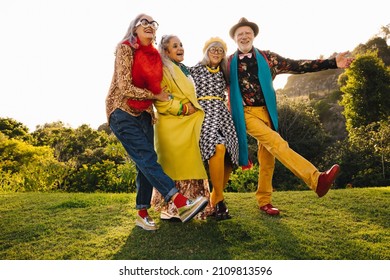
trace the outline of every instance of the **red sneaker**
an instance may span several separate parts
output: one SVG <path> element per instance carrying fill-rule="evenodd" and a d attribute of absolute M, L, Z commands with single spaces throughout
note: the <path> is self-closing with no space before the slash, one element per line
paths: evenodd
<path fill-rule="evenodd" d="M 271 205 L 272 204 L 268 204 L 266 205 L 265 205 L 259 208 L 260 210 L 265 212 L 267 214 L 272 216 L 277 215 L 279 215 L 280 211 L 276 208 Z"/>
<path fill-rule="evenodd" d="M 323 171 L 319 177 L 318 182 L 318 184 L 316 190 L 317 196 L 322 197 L 327 194 L 327 193 L 331 187 L 340 171 L 340 166 L 336 164 L 335 163 L 328 171 L 324 172 Z"/>

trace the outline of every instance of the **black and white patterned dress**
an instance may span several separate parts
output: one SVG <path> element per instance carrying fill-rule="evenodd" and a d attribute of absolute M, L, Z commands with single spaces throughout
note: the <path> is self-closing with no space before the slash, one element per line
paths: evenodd
<path fill-rule="evenodd" d="M 200 140 L 200 146 L 203 160 L 206 161 L 210 159 L 215 153 L 215 148 L 217 144 L 224 144 L 231 161 L 234 166 L 238 166 L 238 140 L 237 136 L 231 115 L 226 105 L 226 82 L 221 71 L 212 74 L 205 66 L 199 63 L 193 67 L 190 67 L 191 74 L 195 83 L 197 98 L 205 113 L 205 118 L 202 125 Z"/>

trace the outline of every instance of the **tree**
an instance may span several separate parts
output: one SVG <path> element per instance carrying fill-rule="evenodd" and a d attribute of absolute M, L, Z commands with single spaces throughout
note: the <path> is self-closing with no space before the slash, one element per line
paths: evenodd
<path fill-rule="evenodd" d="M 380 30 L 379 35 L 382 35 L 383 38 L 387 40 L 390 38 L 390 23 L 385 26 L 382 26 L 381 28 L 381 32 Z"/>
<path fill-rule="evenodd" d="M 385 186 L 390 184 L 390 139 L 389 135 L 390 129 L 389 123 L 390 117 L 389 120 L 372 123 L 364 127 L 353 128 L 349 138 L 330 148 L 325 160 L 329 162 L 339 162 L 342 170 L 336 182 L 340 187 L 349 184 L 355 187 L 380 186 Z"/>
<path fill-rule="evenodd" d="M 31 143 L 32 139 L 31 135 L 29 134 L 29 130 L 26 126 L 19 122 L 11 118 L 0 118 L 0 132 L 3 132 L 2 133 L 10 138 L 18 139 L 29 142 Z"/>
<path fill-rule="evenodd" d="M 45 123 L 47 124 L 37 126 L 36 130 L 32 134 L 38 146 L 49 146 L 53 148 L 55 157 L 60 161 L 66 161 L 68 158 L 63 154 L 67 154 L 66 153 L 63 143 L 69 138 L 68 135 L 71 134 L 72 130 L 71 128 L 67 127 L 60 121 L 59 122 Z"/>
<path fill-rule="evenodd" d="M 339 179 L 345 184 L 351 184 L 355 186 L 367 186 L 388 184 L 389 162 L 389 138 L 390 94 L 390 68 L 384 64 L 382 60 L 377 56 L 377 52 L 369 52 L 358 55 L 354 61 L 341 79 L 343 85 L 340 90 L 344 93 L 340 104 L 344 106 L 344 115 L 346 119 L 346 125 L 348 133 L 348 139 L 344 142 L 344 146 L 341 147 L 333 154 L 340 157 L 339 158 L 343 171 Z"/>
<path fill-rule="evenodd" d="M 390 68 L 385 66 L 383 62 L 373 53 L 369 53 L 358 56 L 345 73 L 346 78 L 345 85 L 340 88 L 344 94 L 340 104 L 344 106 L 344 115 L 346 119 L 346 127 L 349 134 L 354 128 L 368 125 L 368 124 L 382 120 L 387 120 L 390 113 Z"/>
<path fill-rule="evenodd" d="M 383 34 L 384 38 L 377 36 L 376 36 L 372 38 L 364 44 L 359 44 L 352 52 L 353 56 L 355 57 L 359 55 L 367 54 L 368 52 L 372 52 L 377 53 L 377 56 L 384 62 L 386 66 L 390 66 L 390 48 L 387 43 L 387 39 L 385 38 L 389 35 L 384 35 Z"/>
<path fill-rule="evenodd" d="M 105 124 L 101 124 L 98 128 L 98 131 L 105 131 L 108 135 L 112 134 L 112 132 L 108 124 L 109 123 L 103 123 Z"/>
<path fill-rule="evenodd" d="M 99 150 L 104 150 L 108 143 L 111 141 L 109 135 L 103 131 L 97 131 L 85 124 L 82 125 L 75 129 L 69 127 L 65 127 L 62 122 L 56 122 L 39 126 L 33 134 L 39 146 L 47 145 L 53 148 L 55 152 L 55 155 L 60 162 L 68 162 L 72 161 L 75 166 L 78 167 L 88 163 L 90 158 L 93 163 L 104 159 L 108 159 L 108 155 L 104 156 L 104 152 Z M 105 157 L 99 159 L 99 155 Z"/>

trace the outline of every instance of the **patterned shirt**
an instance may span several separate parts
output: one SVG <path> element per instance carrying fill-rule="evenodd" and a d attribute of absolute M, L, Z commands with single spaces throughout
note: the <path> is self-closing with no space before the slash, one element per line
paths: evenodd
<path fill-rule="evenodd" d="M 310 72 L 315 72 L 328 69 L 336 69 L 337 66 L 335 58 L 331 59 L 305 60 L 294 60 L 283 57 L 275 53 L 268 51 L 262 51 L 258 50 L 266 59 L 270 68 L 271 74 L 273 79 L 279 74 L 300 74 Z M 253 48 L 251 57 L 246 56 L 242 59 L 238 59 L 238 80 L 240 89 L 245 105 L 250 106 L 264 106 L 265 102 L 258 75 L 258 65 Z M 237 51 L 239 55 L 241 52 Z M 231 60 L 232 56 L 228 59 Z"/>
<path fill-rule="evenodd" d="M 239 85 L 243 99 L 245 105 L 250 106 L 265 106 L 265 101 L 263 93 L 261 87 L 258 75 L 258 69 L 257 60 L 253 54 L 251 58 L 246 56 L 243 58 L 238 60 L 238 77 Z"/>

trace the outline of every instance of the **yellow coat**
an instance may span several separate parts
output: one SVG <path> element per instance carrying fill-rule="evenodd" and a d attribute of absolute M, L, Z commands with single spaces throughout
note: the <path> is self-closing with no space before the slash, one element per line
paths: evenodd
<path fill-rule="evenodd" d="M 191 78 L 186 76 L 177 65 L 173 65 L 174 73 L 174 78 L 171 74 L 168 68 L 164 67 L 163 72 L 162 88 L 166 87 L 164 91 L 172 93 L 173 99 L 165 102 L 157 101 L 154 104 L 157 110 L 157 121 L 155 125 L 155 147 L 158 157 L 158 161 L 161 165 L 164 171 L 174 180 L 201 179 L 207 179 L 207 174 L 202 159 L 199 145 L 200 133 L 202 124 L 204 117 L 204 111 L 197 101 L 194 83 Z M 187 116 L 177 115 L 180 109 L 180 103 L 184 104 L 190 101 L 198 110 L 194 114 Z"/>

